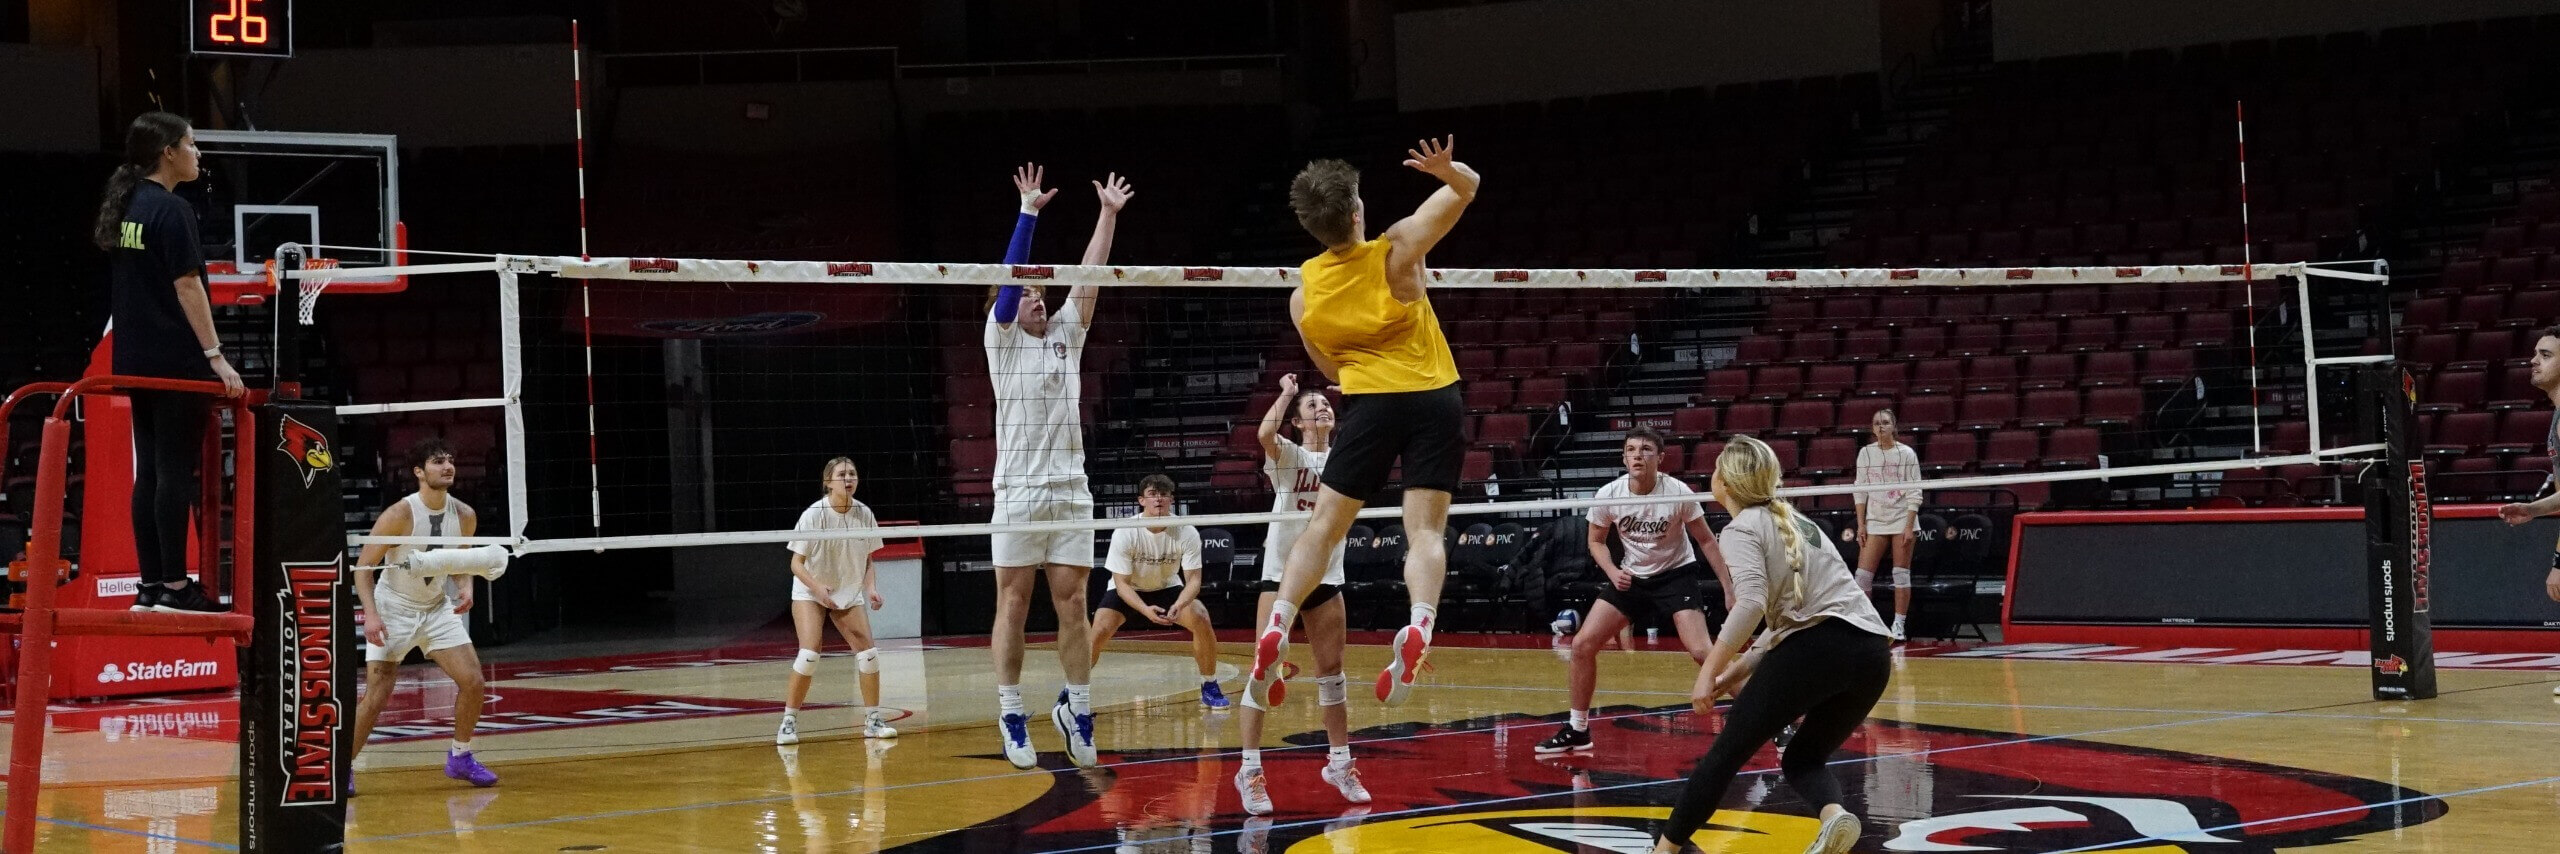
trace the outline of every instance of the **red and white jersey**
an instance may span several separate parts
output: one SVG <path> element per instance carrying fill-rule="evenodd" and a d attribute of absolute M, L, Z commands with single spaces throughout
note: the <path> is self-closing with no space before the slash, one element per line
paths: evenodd
<path fill-rule="evenodd" d="M 1304 512 L 1314 509 L 1320 491 L 1322 471 L 1330 451 L 1309 451 L 1286 437 L 1277 437 L 1279 456 L 1265 458 L 1262 468 L 1275 490 L 1274 512 Z M 1288 550 L 1308 526 L 1304 520 L 1272 523 L 1268 528 L 1261 566 L 1263 581 L 1281 580 Z M 1322 583 L 1339 586 L 1344 583 L 1344 544 L 1337 542 L 1333 546 Z"/>

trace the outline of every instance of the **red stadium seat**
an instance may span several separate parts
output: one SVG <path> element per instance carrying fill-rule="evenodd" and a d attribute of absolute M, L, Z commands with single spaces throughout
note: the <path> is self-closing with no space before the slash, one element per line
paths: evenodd
<path fill-rule="evenodd" d="M 1910 380 L 1911 363 L 1898 361 L 1869 363 L 1859 366 L 1859 379 L 1852 396 L 1861 397 L 1895 397 L 1900 395 Z"/>
<path fill-rule="evenodd" d="M 1799 365 L 1785 365 L 1764 365 L 1753 369 L 1749 399 L 1756 401 L 1780 401 L 1793 397 L 1804 385 L 1804 368 Z"/>
<path fill-rule="evenodd" d="M 2088 427 L 2066 427 L 2054 430 L 2048 439 L 2038 467 L 2043 470 L 2068 470 L 2094 468 L 2102 448 L 2099 431 Z"/>
<path fill-rule="evenodd" d="M 2023 470 L 2038 457 L 2040 438 L 2034 430 L 2002 430 L 1990 433 L 1976 469 L 1984 473 L 2003 473 Z"/>
<path fill-rule="evenodd" d="M 1568 380 L 1562 376 L 1539 376 L 1522 380 L 1511 408 L 1525 412 L 1549 412 L 1568 400 Z"/>
<path fill-rule="evenodd" d="M 1929 359 L 1915 364 L 1912 369 L 1912 375 L 1906 387 L 1907 392 L 1913 394 L 1947 394 L 1960 390 L 1963 385 L 1963 372 L 1964 364 L 1960 359 Z"/>
<path fill-rule="evenodd" d="M 1810 437 L 1829 431 L 1834 425 L 1835 410 L 1833 404 L 1827 401 L 1798 399 L 1784 403 L 1778 412 L 1776 424 L 1771 431 L 1771 435 L 1791 437 Z"/>
<path fill-rule="evenodd" d="M 1908 433 L 1925 434 L 1943 429 L 1955 420 L 1955 403 L 1953 398 L 1942 394 L 1920 394 L 1904 398 L 1897 414 L 1901 430 Z"/>
<path fill-rule="evenodd" d="M 2009 336 L 2000 352 L 2013 355 L 2042 354 L 2050 352 L 2060 344 L 2060 322 L 2048 319 L 2022 319 L 2011 324 Z"/>
<path fill-rule="evenodd" d="M 2143 393 L 2139 388 L 2123 387 L 2091 389 L 2085 401 L 2081 423 L 2088 426 L 2130 426 L 2140 422 L 2144 413 Z"/>
<path fill-rule="evenodd" d="M 2040 353 L 2026 357 L 2024 368 L 2019 373 L 2019 389 L 2029 391 L 2064 387 L 2075 385 L 2081 377 L 2079 363 L 2082 357 L 2075 353 Z"/>
<path fill-rule="evenodd" d="M 1514 381 L 1506 379 L 1474 379 L 1465 382 L 1462 397 L 1464 409 L 1470 415 L 1488 414 L 1509 408 L 1513 403 L 1515 386 Z"/>
<path fill-rule="evenodd" d="M 1717 435 L 1720 421 L 1720 409 L 1704 406 L 1692 406 L 1673 411 L 1669 437 L 1674 442 L 1693 442 L 1701 438 Z"/>
<path fill-rule="evenodd" d="M 1945 431 L 1930 436 L 1921 443 L 1920 456 L 1923 470 L 1931 474 L 1946 474 L 1962 472 L 1971 466 L 1975 459 L 1976 439 L 1973 434 L 1962 431 Z"/>
<path fill-rule="evenodd" d="M 1931 358 L 1946 353 L 1948 345 L 1948 330 L 1946 326 L 1932 322 L 1916 322 L 1903 328 L 1896 345 L 1894 355 L 1898 358 Z"/>
<path fill-rule="evenodd" d="M 1735 403 L 1724 411 L 1721 428 L 1722 434 L 1728 437 L 1746 435 L 1758 437 L 1769 433 L 1776 423 L 1775 408 L 1772 404 L 1761 402 Z"/>
<path fill-rule="evenodd" d="M 2075 388 L 2053 388 L 2026 392 L 2021 402 L 2021 413 L 2016 423 L 2022 428 L 2043 429 L 2061 427 L 2080 419 L 2080 392 Z"/>
<path fill-rule="evenodd" d="M 1876 412 L 1891 408 L 1895 399 L 1890 397 L 1856 397 L 1848 400 L 1840 407 L 1835 433 L 1848 436 L 1863 436 L 1868 434 Z"/>
<path fill-rule="evenodd" d="M 2008 391 L 1970 392 L 1960 399 L 1956 425 L 1958 429 L 1981 432 L 2003 428 L 2017 417 L 2018 398 Z"/>
<path fill-rule="evenodd" d="M 1703 389 L 1699 397 L 1700 402 L 1714 404 L 1730 403 L 1748 396 L 1751 386 L 1751 370 L 1744 368 L 1719 368 L 1707 372 Z"/>
<path fill-rule="evenodd" d="M 2084 352 L 2111 349 L 2114 345 L 2116 330 L 2116 318 L 2109 316 L 2081 316 L 2067 319 L 2064 334 L 2059 346 L 2063 351 Z"/>
<path fill-rule="evenodd" d="M 2087 353 L 2079 375 L 2081 387 L 2092 388 L 2126 385 L 2136 382 L 2139 376 L 2134 353 L 2123 351 Z"/>
<path fill-rule="evenodd" d="M 2018 361 L 2015 356 L 1996 356 L 1979 357 L 1967 360 L 1963 387 L 1968 391 L 2007 391 L 2018 381 Z"/>
<path fill-rule="evenodd" d="M 2496 440 L 2496 413 L 2482 412 L 2454 412 L 2440 416 L 2431 433 L 2421 433 L 2424 454 L 2431 457 L 2446 458 L 2472 455 Z"/>
<path fill-rule="evenodd" d="M 2141 381 L 2144 385 L 2162 387 L 2184 385 L 2196 372 L 2193 350 L 2182 349 L 2161 349 L 2143 353 L 2143 368 L 2141 372 Z"/>
<path fill-rule="evenodd" d="M 1854 466 L 1859 446 L 1857 440 L 1844 436 L 1833 435 L 1814 438 L 1808 442 L 1803 463 L 1796 473 L 1811 477 L 1828 477 L 1841 475 Z"/>
<path fill-rule="evenodd" d="M 1525 455 L 1531 437 L 1529 416 L 1518 413 L 1496 413 L 1479 418 L 1474 446 L 1480 449 L 1504 453 L 1514 460 Z"/>
<path fill-rule="evenodd" d="M 1885 358 L 1893 355 L 1890 330 L 1882 328 L 1865 328 L 1852 330 L 1846 333 L 1839 349 L 1838 358 L 1844 361 L 1867 361 Z"/>
<path fill-rule="evenodd" d="M 2124 320 L 2123 330 L 2118 340 L 2120 347 L 2127 349 L 2153 349 L 2171 346 L 2176 336 L 2175 330 L 2176 320 L 2171 314 L 2141 314 L 2127 316 Z"/>
<path fill-rule="evenodd" d="M 1807 370 L 1805 384 L 1800 393 L 1801 397 L 1826 400 L 1835 400 L 1848 395 L 1857 389 L 1858 365 L 1842 363 L 1825 363 L 1810 366 Z"/>

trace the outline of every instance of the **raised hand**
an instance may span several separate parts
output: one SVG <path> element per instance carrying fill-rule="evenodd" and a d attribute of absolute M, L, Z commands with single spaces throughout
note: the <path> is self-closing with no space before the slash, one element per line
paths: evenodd
<path fill-rule="evenodd" d="M 1037 212 L 1055 196 L 1056 189 L 1042 190 L 1045 170 L 1035 163 L 1027 163 L 1016 169 L 1013 180 L 1025 211 Z"/>
<path fill-rule="evenodd" d="M 1295 373 L 1286 373 L 1279 379 L 1279 389 L 1281 397 L 1286 398 L 1296 395 L 1298 391 L 1298 381 Z"/>
<path fill-rule="evenodd" d="M 1408 159 L 1402 161 L 1404 165 L 1434 176 L 1447 182 L 1467 168 L 1454 160 L 1454 134 L 1442 139 L 1422 139 L 1417 148 L 1408 150 Z"/>
<path fill-rule="evenodd" d="M 1109 172 L 1105 180 L 1092 182 L 1105 212 L 1118 212 L 1134 195 L 1134 189 L 1125 178 Z"/>

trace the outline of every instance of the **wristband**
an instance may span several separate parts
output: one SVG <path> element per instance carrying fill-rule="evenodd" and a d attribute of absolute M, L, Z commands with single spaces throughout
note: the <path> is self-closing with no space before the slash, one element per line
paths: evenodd
<path fill-rule="evenodd" d="M 202 353 L 204 357 L 210 359 L 222 357 L 223 353 L 222 349 L 218 346 L 205 349 Z"/>
<path fill-rule="evenodd" d="M 2555 551 L 2553 562 L 2553 571 L 2560 571 L 2560 551 Z"/>

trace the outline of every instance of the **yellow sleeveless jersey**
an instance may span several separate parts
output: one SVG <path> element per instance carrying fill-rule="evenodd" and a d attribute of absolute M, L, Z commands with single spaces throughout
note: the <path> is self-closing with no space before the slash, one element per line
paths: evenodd
<path fill-rule="evenodd" d="M 1297 326 L 1311 348 L 1340 367 L 1339 380 L 1345 394 L 1427 391 L 1447 386 L 1459 380 L 1453 357 L 1428 296 L 1406 304 L 1394 298 L 1384 272 L 1391 244 L 1383 235 L 1344 253 L 1327 252 L 1310 259 L 1301 266 L 1305 309 Z"/>

